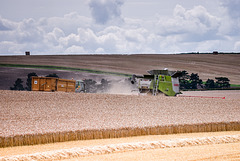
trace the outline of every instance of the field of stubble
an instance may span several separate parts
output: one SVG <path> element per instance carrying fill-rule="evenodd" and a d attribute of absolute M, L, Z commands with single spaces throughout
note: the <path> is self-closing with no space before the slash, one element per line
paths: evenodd
<path fill-rule="evenodd" d="M 65 93 L 57 92 L 53 93 L 43 92 L 30 92 L 0 91 L 1 111 L 0 137 L 2 137 L 18 135 L 48 133 L 54 132 L 75 131 L 86 129 L 115 129 L 127 127 L 145 127 L 152 126 L 194 124 L 202 123 L 239 122 L 240 108 L 240 95 L 239 91 L 234 91 L 194 92 L 187 92 L 182 95 L 189 96 L 206 96 L 207 98 L 195 97 L 173 97 L 159 96 L 155 97 L 149 96 L 125 95 L 95 94 L 87 94 Z M 82 141 L 30 146 L 23 146 L 11 148 L 1 148 L 0 153 L 3 157 L 0 160 L 8 159 L 11 160 L 31 159 L 41 160 L 45 157 L 46 160 L 56 159 L 59 160 L 65 159 L 78 160 L 83 154 L 85 160 L 144 160 L 148 159 L 153 160 L 167 160 L 183 158 L 187 160 L 196 159 L 203 159 L 207 160 L 216 159 L 239 159 L 240 135 L 238 130 L 234 132 L 228 132 L 170 135 L 165 137 L 160 135 L 156 136 L 146 136 L 136 138 L 116 139 L 88 141 Z M 171 155 L 174 150 L 178 155 Z M 218 98 L 208 98 L 209 96 L 215 96 Z M 164 139 L 168 139 L 165 141 L 156 142 Z M 209 154 L 204 150 L 208 148 Z M 204 137 L 199 140 L 197 137 Z M 225 99 L 221 98 L 224 95 Z M 196 152 L 194 155 L 192 151 Z"/>
<path fill-rule="evenodd" d="M 100 129 L 117 129 L 129 127 L 132 128 L 137 128 L 170 125 L 196 124 L 203 123 L 226 122 L 233 122 L 240 121 L 240 110 L 239 91 L 231 91 L 225 94 L 226 99 L 216 98 L 194 98 L 184 97 L 148 96 L 126 95 L 102 94 L 90 94 L 68 93 L 57 92 L 53 93 L 45 92 L 28 92 L 6 91 L 0 91 L 0 100 L 1 104 L 0 119 L 0 136 L 10 136 L 26 134 L 48 133 L 55 132 Z M 237 96 L 235 98 L 227 97 L 231 95 Z"/>

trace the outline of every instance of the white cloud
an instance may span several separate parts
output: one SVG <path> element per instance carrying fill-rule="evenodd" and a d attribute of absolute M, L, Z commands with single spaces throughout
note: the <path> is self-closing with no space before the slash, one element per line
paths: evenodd
<path fill-rule="evenodd" d="M 67 53 L 75 53 L 79 54 L 80 53 L 84 53 L 85 51 L 83 47 L 74 45 L 70 47 L 69 47 L 64 51 Z"/>
<path fill-rule="evenodd" d="M 17 23 L 11 21 L 3 18 L 0 16 L 0 31 L 9 31 L 16 27 Z"/>
<path fill-rule="evenodd" d="M 219 24 L 219 19 L 216 17 L 207 12 L 207 10 L 202 6 L 196 6 L 192 9 L 191 10 L 187 10 L 181 6 L 177 5 L 174 10 L 173 17 L 169 17 L 161 18 L 158 22 L 157 26 L 159 29 L 159 34 L 164 35 L 182 35 L 183 41 L 199 41 L 199 40 L 195 38 L 201 37 L 207 39 L 209 39 L 209 34 L 210 32 L 216 34 Z M 190 40 L 185 40 L 188 39 Z"/>
<path fill-rule="evenodd" d="M 0 31 L 3 31 L 10 30 L 4 23 L 1 19 L 0 21 Z"/>
<path fill-rule="evenodd" d="M 89 8 L 90 6 L 92 16 L 96 22 L 96 23 L 101 24 L 105 24 L 109 21 L 115 19 L 121 19 L 121 7 L 123 3 L 123 1 L 121 0 L 90 0 L 89 4 Z"/>
<path fill-rule="evenodd" d="M 54 28 L 52 32 L 47 33 L 44 39 L 45 42 L 50 44 L 57 45 L 59 44 L 59 39 L 63 38 L 64 36 L 65 38 L 65 33 L 60 29 L 56 27 L 57 28 Z"/>
<path fill-rule="evenodd" d="M 105 53 L 105 50 L 102 48 L 97 48 L 95 51 L 95 53 Z"/>
<path fill-rule="evenodd" d="M 164 16 L 158 15 L 147 20 L 139 18 L 138 19 L 126 17 L 122 17 L 121 8 L 123 4 L 123 0 L 90 0 L 89 3 L 92 13 L 92 17 L 86 17 L 77 12 L 72 12 L 60 17 L 52 17 L 36 19 L 31 18 L 16 22 L 5 19 L 0 16 L 0 53 L 10 53 L 8 54 L 20 53 L 24 54 L 27 49 L 32 53 L 39 54 L 49 53 L 53 54 L 60 53 L 134 53 L 172 53 L 197 51 L 202 52 L 215 50 L 232 51 L 239 51 L 239 38 L 240 34 L 238 21 L 234 21 L 233 17 L 229 12 L 231 5 L 226 5 L 219 6 L 222 10 L 222 14 L 218 15 L 213 14 L 201 5 L 197 5 L 191 8 L 185 8 L 181 5 L 176 5 L 172 11 L 172 15 Z M 106 13 L 107 17 L 103 17 Z"/>
<path fill-rule="evenodd" d="M 41 18 L 38 23 L 38 25 L 44 29 L 44 30 L 48 32 L 52 31 L 53 28 L 57 27 L 62 30 L 66 35 L 69 34 L 77 32 L 77 28 L 81 27 L 83 28 L 87 28 L 91 26 L 92 26 L 92 20 L 91 18 L 82 16 L 75 12 L 72 12 L 67 14 L 62 17 L 57 17 Z"/>
<path fill-rule="evenodd" d="M 235 42 L 234 46 L 234 50 L 239 51 L 240 51 L 240 41 L 236 41 L 238 42 Z"/>

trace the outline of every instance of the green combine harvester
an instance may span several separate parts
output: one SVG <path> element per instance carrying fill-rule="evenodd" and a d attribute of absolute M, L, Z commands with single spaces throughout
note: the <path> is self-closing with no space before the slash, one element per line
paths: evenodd
<path fill-rule="evenodd" d="M 181 72 L 177 71 L 168 71 L 168 69 L 164 69 L 166 70 L 152 70 L 147 72 L 151 75 L 145 75 L 141 76 L 137 75 L 133 75 L 131 79 L 132 84 L 133 84 L 137 83 L 138 89 L 140 93 L 152 93 L 152 95 L 156 95 L 159 93 L 163 93 L 168 96 L 175 96 L 180 93 L 179 88 L 179 77 L 181 74 Z"/>

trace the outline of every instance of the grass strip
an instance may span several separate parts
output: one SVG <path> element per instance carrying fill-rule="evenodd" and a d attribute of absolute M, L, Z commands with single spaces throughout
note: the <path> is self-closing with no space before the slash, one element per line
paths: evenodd
<path fill-rule="evenodd" d="M 96 70 L 80 68 L 68 67 L 58 66 L 42 65 L 38 65 L 22 64 L 0 64 L 0 67 L 8 67 L 25 68 L 34 68 L 47 69 L 60 70 L 73 71 L 84 72 L 98 74 L 102 74 L 113 75 L 129 77 L 132 75 L 128 74 L 115 72 L 112 72 Z"/>
<path fill-rule="evenodd" d="M 234 84 L 230 84 L 231 88 L 232 87 L 240 88 L 240 85 Z"/>

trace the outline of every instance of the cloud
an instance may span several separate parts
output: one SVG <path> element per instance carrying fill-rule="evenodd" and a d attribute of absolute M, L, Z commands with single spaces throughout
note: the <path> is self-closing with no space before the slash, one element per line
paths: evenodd
<path fill-rule="evenodd" d="M 83 47 L 74 45 L 70 47 L 69 47 L 64 51 L 67 53 L 84 53 L 85 51 Z"/>
<path fill-rule="evenodd" d="M 0 31 L 8 31 L 12 29 L 15 25 L 16 24 L 6 19 L 3 19 L 0 15 Z"/>
<path fill-rule="evenodd" d="M 65 33 L 59 28 L 55 27 L 52 32 L 46 33 L 44 40 L 47 42 L 45 43 L 49 43 L 54 45 L 58 45 L 59 41 L 59 39 L 63 38 L 64 36 L 65 38 Z"/>
<path fill-rule="evenodd" d="M 187 10 L 180 5 L 176 5 L 176 6 L 173 12 L 173 17 L 169 17 L 161 18 L 160 19 L 157 24 L 159 34 L 164 35 L 181 35 L 183 41 L 203 41 L 210 38 L 211 40 L 210 36 L 214 38 L 216 36 L 218 29 L 219 23 L 219 18 L 212 15 L 202 6 L 195 6 L 193 9 Z"/>
<path fill-rule="evenodd" d="M 105 50 L 102 48 L 97 48 L 95 51 L 95 53 L 105 53 Z"/>
<path fill-rule="evenodd" d="M 220 31 L 224 34 L 230 35 L 232 36 L 239 35 L 240 33 L 240 29 L 239 31 L 240 25 L 240 14 L 239 10 L 240 6 L 240 1 L 238 0 L 221 0 L 222 4 L 221 2 L 223 8 L 222 8 L 225 13 L 225 15 L 223 17 L 223 21 L 221 25 Z"/>
<path fill-rule="evenodd" d="M 123 4 L 123 0 L 90 0 L 89 4 L 89 8 L 91 9 L 92 18 L 93 17 L 96 23 L 101 24 L 105 24 L 109 21 L 115 19 L 121 19 L 121 7 Z"/>
<path fill-rule="evenodd" d="M 85 17 L 76 12 L 72 12 L 60 17 L 52 17 L 36 19 L 31 18 L 16 22 L 5 19 L 0 16 L 0 53 L 15 54 L 20 53 L 24 54 L 25 51 L 31 51 L 32 54 L 45 54 L 76 53 L 80 54 L 97 53 L 120 53 L 173 53 L 198 51 L 201 52 L 217 50 L 239 51 L 239 38 L 240 34 L 237 30 L 237 23 L 231 16 L 221 16 L 227 13 L 227 4 L 225 4 L 225 8 L 220 15 L 215 15 L 204 7 L 200 5 L 187 9 L 180 5 L 176 5 L 172 11 L 172 15 L 167 16 L 159 15 L 146 20 L 139 18 L 122 17 L 120 9 L 124 1 L 104 0 L 92 0 L 88 3 L 92 13 L 92 17 Z M 120 24 L 114 19 L 122 20 Z"/>
<path fill-rule="evenodd" d="M 38 26 L 39 26 L 45 30 L 45 31 L 50 32 L 51 32 L 53 28 L 57 27 L 63 31 L 66 35 L 77 32 L 77 28 L 81 27 L 84 28 L 88 28 L 91 26 L 92 26 L 91 18 L 90 18 L 83 16 L 80 15 L 76 12 L 73 12 L 66 14 L 62 17 L 57 17 L 41 18 L 38 22 Z"/>
<path fill-rule="evenodd" d="M 221 0 L 223 8 L 224 7 L 226 7 L 228 12 L 230 16 L 231 17 L 235 19 L 240 19 L 240 14 L 239 10 L 240 6 L 240 1 L 238 0 Z"/>
<path fill-rule="evenodd" d="M 9 28 L 4 25 L 2 21 L 0 21 L 0 30 L 2 31 L 11 30 Z"/>
<path fill-rule="evenodd" d="M 234 49 L 237 51 L 240 51 L 240 41 L 237 41 L 234 45 Z"/>

